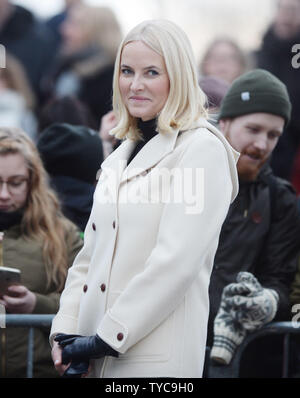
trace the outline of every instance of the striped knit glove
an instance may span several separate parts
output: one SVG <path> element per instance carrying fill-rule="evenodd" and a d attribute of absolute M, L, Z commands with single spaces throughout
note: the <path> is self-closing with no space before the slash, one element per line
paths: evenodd
<path fill-rule="evenodd" d="M 226 304 L 225 298 L 226 294 L 225 287 L 223 291 L 220 307 L 215 319 L 214 324 L 214 338 L 213 345 L 210 356 L 212 360 L 221 364 L 225 365 L 229 364 L 238 345 L 240 345 L 244 339 L 246 335 L 246 331 L 236 319 L 234 311 L 231 307 Z"/>
<path fill-rule="evenodd" d="M 214 326 L 214 342 L 211 354 L 211 359 L 225 364 L 229 364 L 238 345 L 242 343 L 247 333 L 258 329 L 267 323 L 272 321 L 276 313 L 278 304 L 278 294 L 272 289 L 263 288 L 257 280 L 251 273 L 245 272 L 240 272 L 237 277 L 237 283 L 230 284 L 224 288 L 219 311 L 215 319 Z"/>
<path fill-rule="evenodd" d="M 260 328 L 267 323 L 271 322 L 275 316 L 277 311 L 279 296 L 275 290 L 267 288 L 263 288 L 253 274 L 246 272 L 240 272 L 237 277 L 237 283 L 229 285 L 225 288 L 225 295 L 224 299 L 227 305 L 234 310 L 237 321 L 242 325 L 245 330 L 249 331 L 254 331 Z"/>

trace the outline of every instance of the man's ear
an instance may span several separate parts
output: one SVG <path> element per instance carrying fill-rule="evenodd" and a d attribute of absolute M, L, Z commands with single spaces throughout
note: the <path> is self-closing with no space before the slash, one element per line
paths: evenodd
<path fill-rule="evenodd" d="M 224 135 L 226 137 L 229 130 L 230 120 L 231 119 L 220 119 L 219 123 L 219 127 L 221 131 Z"/>

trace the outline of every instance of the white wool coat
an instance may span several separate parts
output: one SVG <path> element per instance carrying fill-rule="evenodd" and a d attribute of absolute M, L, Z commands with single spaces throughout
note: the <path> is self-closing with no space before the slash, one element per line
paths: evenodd
<path fill-rule="evenodd" d="M 176 130 L 169 134 L 157 133 L 140 151 L 127 167 L 127 161 L 135 143 L 128 138 L 101 164 L 101 174 L 95 191 L 93 208 L 85 232 L 84 245 L 69 271 L 59 310 L 53 321 L 51 332 L 51 342 L 55 333 L 73 333 L 83 335 L 98 335 L 119 353 L 119 358 L 107 357 L 92 361 L 91 377 L 201 377 L 203 369 L 209 308 L 208 287 L 220 231 L 231 203 L 238 193 L 238 181 L 236 165 L 239 155 L 218 130 L 204 119 L 200 119 L 195 128 L 180 132 Z"/>

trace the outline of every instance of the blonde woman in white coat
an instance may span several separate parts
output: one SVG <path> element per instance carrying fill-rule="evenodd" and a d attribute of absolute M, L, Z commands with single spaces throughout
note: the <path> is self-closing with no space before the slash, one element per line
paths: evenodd
<path fill-rule="evenodd" d="M 228 143 L 221 133 L 206 121 L 205 96 L 197 84 L 197 71 L 190 44 L 185 34 L 174 24 L 166 20 L 144 21 L 132 30 L 121 43 L 115 65 L 113 104 L 118 124 L 110 133 L 124 142 L 102 162 L 100 178 L 95 191 L 93 208 L 86 228 L 84 245 L 69 272 L 58 312 L 53 321 L 50 338 L 54 363 L 59 373 L 67 376 L 85 374 L 89 363 L 88 377 L 202 377 L 209 307 L 208 286 L 221 227 L 230 205 L 238 191 L 236 164 L 238 154 Z"/>

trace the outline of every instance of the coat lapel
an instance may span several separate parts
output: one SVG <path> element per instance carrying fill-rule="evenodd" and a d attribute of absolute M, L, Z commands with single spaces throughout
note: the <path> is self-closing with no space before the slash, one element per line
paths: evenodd
<path fill-rule="evenodd" d="M 116 186 L 138 175 L 146 172 L 156 164 L 164 157 L 174 149 L 179 131 L 178 129 L 174 129 L 172 133 L 163 134 L 159 133 L 156 135 L 145 145 L 142 148 L 132 160 L 127 167 L 127 161 L 136 144 L 133 140 L 127 139 L 108 157 L 104 161 L 101 166 L 102 172 L 109 174 L 113 173 L 115 180 Z"/>
<path fill-rule="evenodd" d="M 132 140 L 128 139 L 121 143 L 118 148 L 114 151 L 105 159 L 101 165 L 100 174 L 103 173 L 105 177 L 110 179 L 110 184 L 114 186 L 117 189 L 120 183 L 121 177 L 124 170 L 127 166 L 127 159 L 129 158 L 130 154 L 134 148 L 135 144 Z"/>
<path fill-rule="evenodd" d="M 156 135 L 145 145 L 142 148 L 132 160 L 129 165 L 125 169 L 122 175 L 120 183 L 130 180 L 140 174 L 143 174 L 147 172 L 164 158 L 168 154 L 174 149 L 179 131 L 174 129 L 172 133 L 168 133 L 164 134 L 159 133 Z"/>

